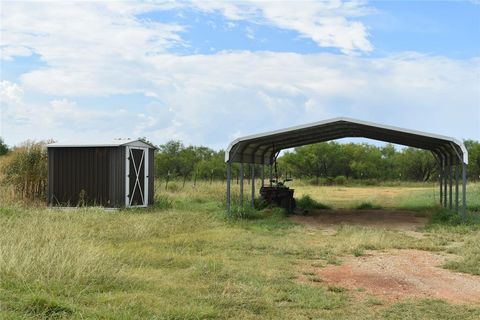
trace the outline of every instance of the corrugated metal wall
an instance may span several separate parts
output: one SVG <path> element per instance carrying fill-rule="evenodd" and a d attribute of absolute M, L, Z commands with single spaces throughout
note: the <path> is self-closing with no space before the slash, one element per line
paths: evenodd
<path fill-rule="evenodd" d="M 49 148 L 49 200 L 52 205 L 71 206 L 77 206 L 83 202 L 87 205 L 94 205 L 111 206 L 109 190 L 110 166 L 110 154 L 111 148 L 81 147 L 83 148 Z"/>
<path fill-rule="evenodd" d="M 78 206 L 83 200 L 86 205 L 96 205 L 108 207 L 125 207 L 125 178 L 126 150 L 124 145 L 119 147 L 57 147 L 48 149 L 48 200 L 50 205 L 59 206 Z M 148 204 L 154 204 L 154 149 L 149 149 L 149 180 L 148 185 L 149 191 Z"/>
<path fill-rule="evenodd" d="M 111 148 L 110 153 L 110 183 L 109 187 L 110 201 L 110 206 L 115 207 L 125 207 L 125 165 L 126 161 L 125 146 L 115 148 Z"/>

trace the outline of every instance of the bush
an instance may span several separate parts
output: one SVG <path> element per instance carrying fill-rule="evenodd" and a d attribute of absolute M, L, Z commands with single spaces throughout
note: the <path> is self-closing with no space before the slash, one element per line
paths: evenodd
<path fill-rule="evenodd" d="M 342 176 L 338 176 L 334 178 L 334 181 L 335 185 L 342 185 L 342 186 L 346 184 L 347 180 L 347 178 L 345 176 L 341 175 Z"/>
<path fill-rule="evenodd" d="M 480 205 L 475 205 L 471 206 L 468 206 L 468 209 L 473 212 L 480 212 Z"/>
<path fill-rule="evenodd" d="M 332 177 L 327 177 L 325 180 L 325 185 L 329 186 L 334 185 L 335 181 L 336 180 Z"/>
<path fill-rule="evenodd" d="M 47 166 L 48 158 L 46 146 L 46 142 L 30 142 L 30 141 L 14 149 L 9 156 L 4 167 L 4 174 L 3 183 L 9 185 L 14 188 L 15 193 L 23 199 L 38 199 L 45 198 L 47 182 Z"/>
<path fill-rule="evenodd" d="M 382 209 L 382 207 L 378 205 L 373 204 L 369 202 L 363 202 L 357 206 L 356 207 L 357 210 L 377 210 Z"/>
<path fill-rule="evenodd" d="M 297 207 L 305 210 L 322 209 L 330 209 L 330 207 L 326 205 L 315 200 L 308 195 L 303 195 L 300 199 L 296 200 Z"/>
<path fill-rule="evenodd" d="M 444 225 L 455 226 L 463 224 L 473 226 L 480 227 L 480 214 L 476 213 L 468 213 L 465 219 L 462 217 L 461 213 L 453 211 L 446 209 L 441 209 L 434 212 L 431 217 L 430 221 L 430 225 Z"/>
<path fill-rule="evenodd" d="M 3 138 L 0 137 L 0 156 L 7 154 L 9 150 L 8 146 L 5 144 Z"/>
<path fill-rule="evenodd" d="M 375 186 L 379 185 L 379 181 L 376 179 L 365 179 L 367 180 L 362 180 L 362 183 L 367 186 Z"/>

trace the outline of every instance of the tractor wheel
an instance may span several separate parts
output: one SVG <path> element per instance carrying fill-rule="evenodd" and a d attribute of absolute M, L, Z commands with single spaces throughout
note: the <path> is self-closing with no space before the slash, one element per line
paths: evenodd
<path fill-rule="evenodd" d="M 283 198 L 281 202 L 281 207 L 284 208 L 290 215 L 293 211 L 294 205 L 294 202 L 293 204 L 294 199 L 288 198 Z"/>

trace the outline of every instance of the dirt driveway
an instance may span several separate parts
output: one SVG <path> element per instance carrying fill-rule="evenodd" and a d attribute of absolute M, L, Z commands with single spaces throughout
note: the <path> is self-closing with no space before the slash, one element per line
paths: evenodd
<path fill-rule="evenodd" d="M 365 294 L 373 295 L 383 301 L 393 302 L 407 298 L 440 299 L 457 304 L 480 304 L 480 276 L 477 276 L 455 272 L 440 267 L 445 260 L 446 256 L 430 252 L 417 250 L 389 250 L 385 252 L 369 251 L 366 255 L 359 257 L 347 257 L 341 266 L 330 266 L 316 270 L 317 276 L 326 284 L 348 288 L 360 295 Z"/>
<path fill-rule="evenodd" d="M 340 287 L 348 289 L 356 296 L 373 296 L 385 302 L 393 302 L 407 298 L 440 299 L 457 304 L 480 304 L 480 276 L 472 275 L 450 271 L 441 267 L 446 260 L 456 259 L 456 256 L 419 250 L 387 250 L 385 251 L 367 251 L 365 255 L 358 257 L 344 257 L 342 265 L 333 265 L 322 268 L 316 268 L 314 272 L 322 285 Z M 294 215 L 289 218 L 293 221 L 303 224 L 308 227 L 322 230 L 327 234 L 335 234 L 338 227 L 343 224 L 377 227 L 401 231 L 415 237 L 422 238 L 425 234 L 417 230 L 427 223 L 427 218 L 416 216 L 415 212 L 396 210 L 321 210 L 312 213 L 308 216 Z"/>

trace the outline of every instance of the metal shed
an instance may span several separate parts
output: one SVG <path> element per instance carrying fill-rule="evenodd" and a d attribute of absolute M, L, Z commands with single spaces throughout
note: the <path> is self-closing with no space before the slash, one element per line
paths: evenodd
<path fill-rule="evenodd" d="M 95 205 L 114 208 L 127 207 L 146 207 L 154 202 L 154 153 L 156 149 L 154 146 L 139 140 L 127 139 L 117 139 L 109 141 L 93 143 L 54 143 L 47 145 L 48 151 L 48 204 L 54 206 L 64 206 Z"/>
<path fill-rule="evenodd" d="M 462 141 L 450 137 L 375 123 L 343 117 L 341 117 L 279 130 L 242 137 L 231 142 L 225 153 L 225 161 L 227 165 L 227 212 L 230 212 L 231 164 L 236 162 L 241 164 L 240 201 L 243 206 L 243 164 L 251 164 L 252 184 L 252 207 L 255 194 L 254 171 L 254 164 L 262 164 L 262 187 L 264 183 L 264 165 L 270 165 L 270 181 L 272 175 L 271 166 L 276 160 L 281 150 L 310 144 L 351 137 L 357 137 L 366 138 L 413 147 L 431 151 L 438 163 L 440 175 L 439 180 L 440 203 L 445 207 L 459 209 L 459 181 L 462 180 L 462 212 L 465 216 L 466 206 L 466 166 L 468 162 L 468 153 Z M 455 202 L 453 205 L 453 180 L 455 180 Z"/>

